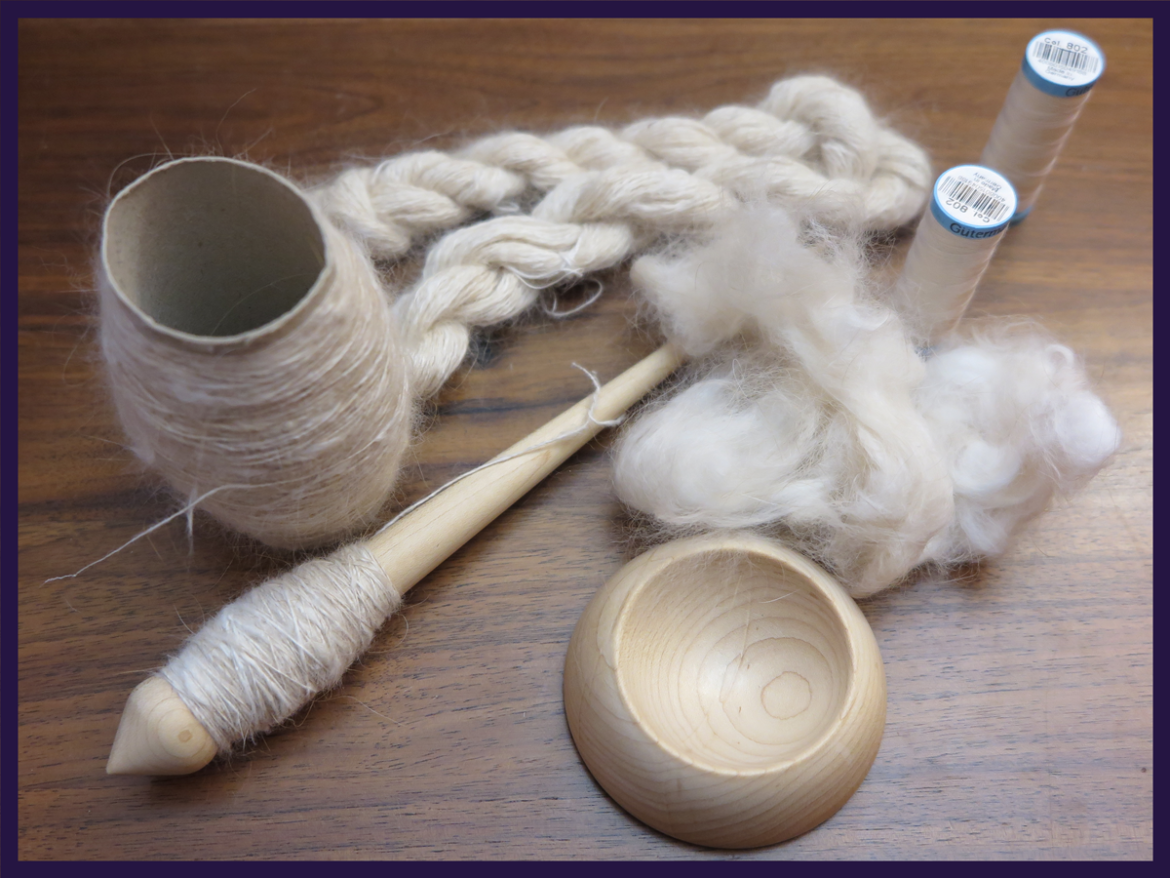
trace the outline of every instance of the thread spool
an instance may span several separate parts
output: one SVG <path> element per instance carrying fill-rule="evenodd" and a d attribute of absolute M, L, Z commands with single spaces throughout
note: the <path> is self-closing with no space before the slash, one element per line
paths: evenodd
<path fill-rule="evenodd" d="M 412 425 L 411 401 L 395 316 L 369 261 L 354 243 L 340 234 L 291 183 L 263 168 L 228 158 L 187 158 L 156 168 L 119 193 L 105 215 L 101 256 L 101 345 L 117 412 L 138 456 L 192 501 L 211 490 L 200 506 L 225 524 L 278 548 L 310 546 L 370 522 L 390 492 Z"/>
<path fill-rule="evenodd" d="M 980 165 L 959 165 L 939 175 L 933 188 L 930 208 L 920 221 L 895 289 L 912 332 L 931 345 L 952 329 L 966 310 L 978 284 L 1016 210 L 1017 200 L 1013 186 L 1002 174 Z"/>
<path fill-rule="evenodd" d="M 1028 44 L 1019 70 L 1011 86 L 980 159 L 980 164 L 997 170 L 1010 180 L 1016 190 L 1018 201 L 1013 223 L 1022 221 L 1034 206 L 1046 177 L 1054 166 L 1094 86 L 1106 68 L 1104 54 L 1093 41 L 1076 32 L 1052 29 L 1037 35 Z"/>

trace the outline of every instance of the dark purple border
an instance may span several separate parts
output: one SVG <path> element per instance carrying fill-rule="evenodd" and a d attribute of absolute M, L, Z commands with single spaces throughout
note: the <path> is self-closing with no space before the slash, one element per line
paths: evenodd
<path fill-rule="evenodd" d="M 4 486 L 0 507 L 4 525 L 0 531 L 0 629 L 3 643 L 0 673 L 0 763 L 3 767 L 0 806 L 0 860 L 7 875 L 85 875 L 116 870 L 121 875 L 163 871 L 169 876 L 206 874 L 208 865 L 195 863 L 101 863 L 95 868 L 74 862 L 22 862 L 17 860 L 18 826 L 18 715 L 17 482 L 18 472 L 16 402 L 18 390 L 17 322 L 18 310 L 17 234 L 19 169 L 17 160 L 18 22 L 21 18 L 212 17 L 348 18 L 353 17 L 640 18 L 835 17 L 986 17 L 1157 18 L 1159 4 L 1129 0 L 1108 3 L 1090 2 L 935 3 L 929 2 L 758 2 L 695 0 L 604 2 L 470 2 L 466 0 L 390 3 L 377 0 L 288 0 L 284 2 L 219 0 L 111 0 L 43 2 L 8 0 L 0 5 L 0 118 L 3 230 L 0 253 L 2 325 L 0 342 L 0 413 L 0 485 Z M 489 870 L 500 866 L 512 872 L 575 874 L 594 878 L 598 870 L 640 873 L 655 866 L 676 875 L 727 867 L 768 873 L 817 870 L 818 874 L 867 867 L 867 863 L 808 863 L 745 861 L 734 864 L 696 852 L 700 862 L 639 863 L 538 862 L 486 864 Z M 386 864 L 338 863 L 327 868 L 385 876 Z M 321 866 L 304 861 L 279 864 L 282 873 L 319 874 Z M 1063 874 L 1099 872 L 1100 864 L 1049 864 Z M 947 863 L 947 873 L 985 873 L 987 867 L 978 863 Z M 217 862 L 211 869 L 239 873 L 258 870 L 253 863 Z M 394 863 L 390 869 L 447 869 L 456 864 L 412 863 Z M 996 871 L 1045 870 L 1044 865 L 996 864 Z M 932 863 L 898 864 L 898 870 L 938 870 Z M 1153 872 L 1153 863 L 1126 863 L 1126 868 Z M 482 869 L 485 864 L 466 863 L 462 871 Z M 1158 91 L 1155 87 L 1155 118 L 1159 118 Z"/>

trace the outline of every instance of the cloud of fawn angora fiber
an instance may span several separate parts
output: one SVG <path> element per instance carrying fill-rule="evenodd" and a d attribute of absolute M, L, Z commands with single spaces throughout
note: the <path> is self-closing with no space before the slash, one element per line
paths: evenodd
<path fill-rule="evenodd" d="M 615 482 L 620 499 L 672 529 L 778 528 L 830 568 L 856 597 L 874 594 L 926 562 L 948 564 L 1002 552 L 1016 526 L 1043 510 L 1054 491 L 1073 487 L 1094 475 L 1121 441 L 1116 422 L 1089 386 L 1073 352 L 1026 325 L 994 324 L 947 338 L 926 361 L 919 356 L 898 314 L 869 291 L 861 240 L 801 222 L 781 207 L 749 205 L 737 211 L 705 243 L 693 248 L 643 257 L 634 265 L 633 277 L 671 338 L 700 360 L 695 381 L 629 423 L 615 452 Z"/>

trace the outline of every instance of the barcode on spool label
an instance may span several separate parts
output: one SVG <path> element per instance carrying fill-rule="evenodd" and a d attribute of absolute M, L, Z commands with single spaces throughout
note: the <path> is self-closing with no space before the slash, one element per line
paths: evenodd
<path fill-rule="evenodd" d="M 1080 52 L 1064 48 L 1051 43 L 1038 43 L 1034 46 L 1032 54 L 1034 59 L 1068 69 L 1090 74 L 1096 72 L 1098 64 L 1098 59 L 1087 52 Z"/>
<path fill-rule="evenodd" d="M 969 179 L 961 176 L 953 176 L 944 181 L 939 188 L 940 194 L 946 198 L 969 207 L 977 213 L 985 215 L 993 222 L 998 220 L 1006 213 L 1007 205 L 1004 198 L 979 186 Z"/>

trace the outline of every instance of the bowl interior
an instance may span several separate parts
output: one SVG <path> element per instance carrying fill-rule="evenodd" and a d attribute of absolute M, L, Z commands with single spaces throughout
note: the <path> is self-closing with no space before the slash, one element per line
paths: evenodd
<path fill-rule="evenodd" d="M 852 660 L 847 628 L 830 599 L 810 578 L 769 555 L 743 552 L 710 551 L 678 559 L 639 587 L 623 611 L 618 641 L 618 675 L 636 720 L 655 738 L 689 761 L 718 769 L 753 772 L 791 761 L 818 741 L 842 715 L 850 687 Z"/>

